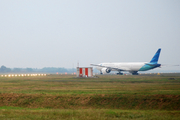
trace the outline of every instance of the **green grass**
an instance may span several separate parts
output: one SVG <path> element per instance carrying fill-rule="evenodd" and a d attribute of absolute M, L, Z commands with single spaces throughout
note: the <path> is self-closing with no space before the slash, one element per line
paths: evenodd
<path fill-rule="evenodd" d="M 162 120 L 179 120 L 180 118 L 180 111 L 167 111 L 151 110 L 153 111 L 145 110 L 128 110 L 108 109 L 78 109 L 74 110 L 70 109 L 37 109 L 11 108 L 13 107 L 9 108 L 6 107 L 4 110 L 4 108 L 0 108 L 0 118 L 1 120 L 14 119 L 22 120 L 27 119 L 31 120 L 32 119 L 40 120 L 41 119 L 52 119 L 57 120 L 61 119 L 70 120 L 107 120 L 112 119 L 110 120 L 115 120 L 119 119 L 124 120 L 130 119 L 143 120 Z"/>
<path fill-rule="evenodd" d="M 176 80 L 168 80 L 168 77 L 154 76 L 147 76 L 149 77 L 141 76 L 100 76 L 100 78 L 94 79 L 83 79 L 73 78 L 73 76 L 47 76 L 45 77 L 27 77 L 5 78 L 0 78 L 0 93 L 15 93 L 36 94 L 51 94 L 55 95 L 58 94 L 141 94 L 145 95 L 162 94 L 168 94 L 179 95 L 180 91 L 180 78 L 176 76 Z"/>
<path fill-rule="evenodd" d="M 51 75 L 49 76 L 27 77 L 0 77 L 0 119 L 53 119 L 82 120 L 87 119 L 91 120 L 98 119 L 105 120 L 114 119 L 135 119 L 139 120 L 150 119 L 156 120 L 163 119 L 176 119 L 180 119 L 180 76 L 170 76 L 165 75 L 157 76 L 121 76 L 113 75 L 97 76 L 100 78 L 73 78 L 76 76 L 68 75 Z M 176 80 L 170 80 L 167 78 L 172 78 L 172 77 Z"/>

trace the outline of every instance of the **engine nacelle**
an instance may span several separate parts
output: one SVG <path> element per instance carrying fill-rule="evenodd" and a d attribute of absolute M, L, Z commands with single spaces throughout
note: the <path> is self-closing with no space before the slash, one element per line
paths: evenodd
<path fill-rule="evenodd" d="M 106 68 L 102 68 L 101 71 L 103 73 L 110 73 L 111 71 L 111 69 Z"/>

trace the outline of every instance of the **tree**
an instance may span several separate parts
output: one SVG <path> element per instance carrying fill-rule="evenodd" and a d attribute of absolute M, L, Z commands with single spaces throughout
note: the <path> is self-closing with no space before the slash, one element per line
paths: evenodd
<path fill-rule="evenodd" d="M 26 68 L 26 71 L 29 72 L 33 72 L 33 69 L 31 68 Z"/>
<path fill-rule="evenodd" d="M 2 65 L 0 69 L 0 72 L 6 73 L 7 72 L 11 72 L 11 69 L 6 67 L 7 66 Z"/>

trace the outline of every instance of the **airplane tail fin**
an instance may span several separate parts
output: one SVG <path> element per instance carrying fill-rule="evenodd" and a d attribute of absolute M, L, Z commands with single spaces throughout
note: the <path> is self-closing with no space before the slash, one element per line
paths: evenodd
<path fill-rule="evenodd" d="M 161 50 L 160 47 L 154 56 L 151 60 L 150 63 L 157 63 L 158 61 Z"/>

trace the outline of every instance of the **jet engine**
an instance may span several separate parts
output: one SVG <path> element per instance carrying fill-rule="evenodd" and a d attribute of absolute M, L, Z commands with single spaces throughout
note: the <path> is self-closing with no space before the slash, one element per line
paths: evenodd
<path fill-rule="evenodd" d="M 102 68 L 101 71 L 103 73 L 110 73 L 111 71 L 111 69 L 106 68 Z"/>

